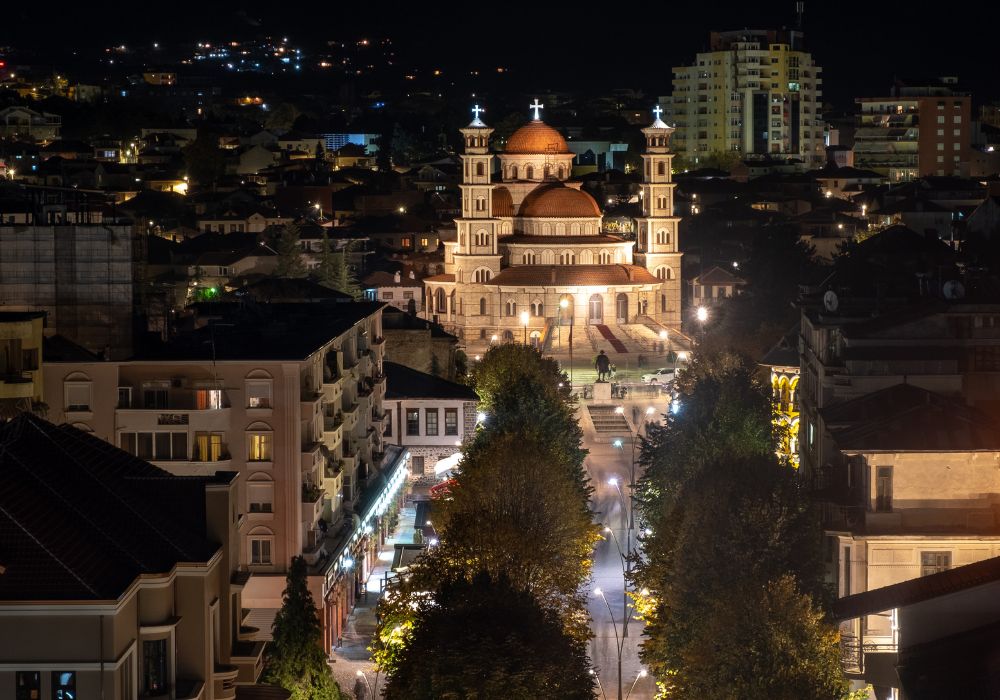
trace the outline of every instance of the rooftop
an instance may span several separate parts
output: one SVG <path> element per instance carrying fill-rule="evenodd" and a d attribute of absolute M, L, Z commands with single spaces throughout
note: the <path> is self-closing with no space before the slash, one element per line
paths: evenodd
<path fill-rule="evenodd" d="M 205 486 L 209 483 L 228 483 L 235 475 L 221 471 L 214 477 L 176 477 L 89 434 L 68 426 L 56 426 L 30 414 L 23 414 L 0 427 L 0 578 L 0 601 L 116 600 L 139 575 L 169 573 L 177 564 L 207 562 L 220 547 L 206 533 Z"/>
<path fill-rule="evenodd" d="M 443 379 L 431 374 L 421 372 L 397 363 L 385 361 L 383 367 L 387 379 L 385 399 L 416 399 L 421 398 L 461 400 L 466 401 L 478 401 L 478 396 L 470 387 Z"/>

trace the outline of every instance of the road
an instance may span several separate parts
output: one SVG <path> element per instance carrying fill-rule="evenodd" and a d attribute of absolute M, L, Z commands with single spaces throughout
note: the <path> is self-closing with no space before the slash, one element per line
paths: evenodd
<path fill-rule="evenodd" d="M 621 560 L 613 540 L 608 536 L 596 549 L 593 579 L 588 598 L 594 636 L 589 649 L 591 660 L 600 678 L 605 697 L 609 700 L 618 699 L 618 660 L 615 632 L 622 634 L 624 590 Z M 592 504 L 596 521 L 613 529 L 623 549 L 627 548 L 626 539 L 627 518 L 617 488 L 608 484 L 609 478 L 616 477 L 627 499 L 631 456 L 628 434 L 624 435 L 624 450 L 595 440 L 595 434 L 586 420 L 582 420 L 585 447 L 590 451 L 585 464 L 595 490 Z M 633 620 L 629 623 L 622 654 L 622 698 L 626 697 L 635 681 L 629 700 L 649 700 L 656 693 L 652 677 L 637 678 L 642 666 L 637 653 L 643 625 L 640 621 Z M 643 416 L 651 404 L 659 417 L 666 408 L 666 400 L 624 401 L 625 414 L 631 418 L 633 404 Z M 604 598 L 592 593 L 598 587 L 604 592 Z"/>

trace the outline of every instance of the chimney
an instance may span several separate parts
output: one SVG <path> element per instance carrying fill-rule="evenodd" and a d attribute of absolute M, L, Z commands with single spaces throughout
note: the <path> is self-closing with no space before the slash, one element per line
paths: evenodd
<path fill-rule="evenodd" d="M 394 283 L 399 284 L 401 281 L 401 276 L 399 270 L 394 273 L 393 279 Z"/>

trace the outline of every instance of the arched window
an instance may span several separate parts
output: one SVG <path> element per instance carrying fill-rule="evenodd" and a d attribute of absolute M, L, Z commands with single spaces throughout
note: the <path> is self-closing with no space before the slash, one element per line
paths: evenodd
<path fill-rule="evenodd" d="M 510 175 L 511 179 L 516 180 L 518 179 L 518 173 L 519 175 L 518 166 L 515 165 L 511 167 L 510 171 Z"/>
<path fill-rule="evenodd" d="M 667 266 L 660 266 L 655 269 L 655 275 L 657 279 L 662 280 L 667 280 Z"/>
<path fill-rule="evenodd" d="M 476 232 L 475 239 L 475 244 L 478 246 L 489 246 L 491 242 L 489 235 L 484 228 Z"/>
<path fill-rule="evenodd" d="M 656 233 L 656 243 L 659 245 L 666 245 L 667 241 L 667 232 L 663 229 L 659 229 Z"/>
<path fill-rule="evenodd" d="M 547 265 L 554 263 L 554 253 L 550 250 L 546 249 L 541 252 L 541 263 Z"/>
<path fill-rule="evenodd" d="M 560 256 L 560 264 L 565 265 L 574 265 L 576 260 L 574 252 L 568 251 L 564 251 Z"/>
<path fill-rule="evenodd" d="M 443 288 L 438 288 L 436 292 L 435 299 L 435 307 L 434 311 L 438 313 L 443 313 L 447 310 L 446 308 L 445 293 Z"/>
<path fill-rule="evenodd" d="M 457 310 L 456 303 L 456 294 L 454 290 L 449 294 L 450 308 L 450 313 L 454 314 Z"/>
<path fill-rule="evenodd" d="M 476 283 L 485 283 L 489 281 L 491 277 L 491 271 L 487 268 L 480 268 L 474 271 L 474 279 Z"/>
<path fill-rule="evenodd" d="M 560 236 L 565 235 L 566 231 L 565 223 L 560 222 L 555 224 L 555 234 Z"/>
<path fill-rule="evenodd" d="M 660 297 L 660 309 L 661 313 L 665 313 L 667 309 L 667 303 L 665 295 L 661 294 Z"/>
<path fill-rule="evenodd" d="M 667 197 L 663 195 L 657 196 L 657 206 L 660 210 L 667 208 Z"/>
<path fill-rule="evenodd" d="M 484 316 L 486 315 L 487 303 L 486 298 L 482 297 L 479 301 L 479 315 Z"/>
<path fill-rule="evenodd" d="M 257 472 L 248 476 L 246 490 L 248 507 L 246 512 L 253 513 L 272 513 L 274 500 L 274 483 L 272 478 L 264 472 Z"/>
<path fill-rule="evenodd" d="M 544 311 L 543 302 L 539 300 L 531 302 L 532 315 L 536 317 L 540 317 L 544 316 Z"/>
<path fill-rule="evenodd" d="M 611 255 L 607 250 L 603 250 L 599 253 L 598 260 L 598 264 L 604 265 L 612 263 Z"/>
<path fill-rule="evenodd" d="M 525 251 L 522 256 L 522 263 L 526 265 L 531 265 L 535 264 L 535 255 L 533 251 Z"/>
<path fill-rule="evenodd" d="M 247 535 L 247 560 L 250 566 L 268 566 L 273 564 L 274 535 L 273 531 L 265 527 L 256 527 Z"/>
<path fill-rule="evenodd" d="M 558 168 L 558 179 L 562 180 L 564 177 L 565 172 L 564 167 L 560 165 Z"/>
<path fill-rule="evenodd" d="M 515 300 L 510 299 L 506 301 L 505 307 L 506 311 L 506 315 L 510 317 L 516 316 L 517 312 L 517 304 Z"/>
<path fill-rule="evenodd" d="M 477 197 L 475 201 L 475 210 L 481 212 L 486 210 L 486 201 L 485 197 Z"/>
<path fill-rule="evenodd" d="M 544 179 L 548 180 L 551 176 L 551 166 L 547 165 L 544 166 L 543 175 Z"/>
<path fill-rule="evenodd" d="M 527 166 L 526 167 L 526 179 L 530 180 L 534 178 L 534 170 L 533 166 L 529 165 Z"/>
<path fill-rule="evenodd" d="M 657 163 L 657 175 L 662 176 L 666 175 L 666 167 L 664 162 L 661 161 Z"/>
<path fill-rule="evenodd" d="M 480 177 L 485 175 L 485 164 L 479 161 L 476 165 L 476 175 Z"/>

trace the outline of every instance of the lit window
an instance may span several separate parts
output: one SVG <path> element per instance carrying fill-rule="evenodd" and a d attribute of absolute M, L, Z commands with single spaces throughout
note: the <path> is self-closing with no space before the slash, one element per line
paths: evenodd
<path fill-rule="evenodd" d="M 51 691 L 53 700 L 77 700 L 76 687 L 76 673 L 71 671 L 53 671 L 51 675 Z"/>
<path fill-rule="evenodd" d="M 251 433 L 249 437 L 248 461 L 261 461 L 268 462 L 272 460 L 272 435 L 269 433 Z"/>
<path fill-rule="evenodd" d="M 246 381 L 246 388 L 248 399 L 247 408 L 262 409 L 267 409 L 272 407 L 271 402 L 271 382 L 269 381 Z"/>
<path fill-rule="evenodd" d="M 439 416 L 438 409 L 425 409 L 425 434 L 429 436 L 438 436 L 438 418 Z"/>
<path fill-rule="evenodd" d="M 406 409 L 406 432 L 407 436 L 417 436 L 420 434 L 419 429 L 419 409 Z"/>
<path fill-rule="evenodd" d="M 458 408 L 445 408 L 445 435 L 452 436 L 458 435 Z"/>
<path fill-rule="evenodd" d="M 926 576 L 949 570 L 951 567 L 951 552 L 945 551 L 926 551 L 921 553 L 921 576 Z"/>

